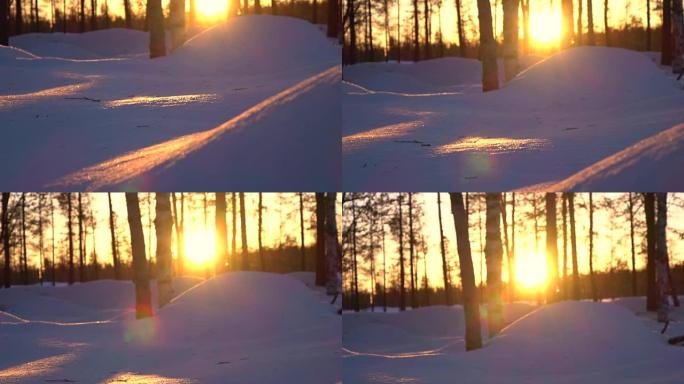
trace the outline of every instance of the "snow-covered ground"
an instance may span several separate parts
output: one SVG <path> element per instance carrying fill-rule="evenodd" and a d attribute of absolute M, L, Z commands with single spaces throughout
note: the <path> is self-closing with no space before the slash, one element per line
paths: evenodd
<path fill-rule="evenodd" d="M 456 382 L 479 383 L 602 383 L 610 382 L 631 383 L 679 383 L 684 375 L 684 348 L 667 345 L 667 337 L 684 334 L 684 311 L 681 307 L 672 312 L 674 320 L 665 335 L 660 334 L 661 324 L 656 323 L 654 315 L 643 313 L 645 302 L 643 297 L 618 299 L 612 302 L 565 302 L 539 307 L 519 303 L 507 308 L 508 325 L 501 334 L 487 341 L 482 349 L 465 353 L 463 338 L 463 315 L 461 307 L 431 307 L 397 314 L 371 313 L 343 314 L 343 378 L 345 383 L 451 383 Z"/>
<path fill-rule="evenodd" d="M 338 383 L 341 379 L 340 361 L 341 321 L 334 308 L 298 279 L 290 276 L 251 272 L 234 272 L 202 282 L 196 279 L 176 279 L 175 284 L 178 296 L 152 319 L 135 321 L 133 312 L 134 292 L 132 283 L 119 281 L 101 281 L 65 287 L 15 287 L 0 291 L 0 369 L 0 383 L 66 382 L 95 383 L 131 382 L 139 383 Z"/>
<path fill-rule="evenodd" d="M 656 65 L 654 56 L 624 49 L 600 47 L 580 47 L 561 52 L 533 64 L 536 58 L 526 58 L 524 65 L 531 65 L 498 91 L 481 93 L 479 63 L 473 60 L 452 58 L 418 63 L 373 63 L 345 67 L 343 89 L 343 169 L 345 190 L 397 191 L 454 190 L 470 191 L 509 190 L 540 186 L 581 190 L 669 190 L 681 188 L 683 181 L 670 177 L 673 162 L 681 164 L 681 129 L 673 128 L 684 122 L 684 88 L 667 69 Z M 581 180 L 564 180 L 584 170 Z M 618 153 L 632 146 L 629 157 Z M 670 134 L 655 136 L 669 129 Z"/>
<path fill-rule="evenodd" d="M 203 190 L 229 189 L 270 191 L 339 189 L 341 160 L 340 49 L 334 41 L 327 39 L 318 27 L 299 19 L 264 15 L 240 17 L 200 33 L 167 57 L 154 60 L 147 59 L 147 33 L 114 29 L 82 34 L 28 34 L 10 40 L 17 48 L 0 48 L 0 117 L 4 138 L 0 143 L 0 171 L 5 175 L 3 185 L 14 190 L 74 189 Z"/>

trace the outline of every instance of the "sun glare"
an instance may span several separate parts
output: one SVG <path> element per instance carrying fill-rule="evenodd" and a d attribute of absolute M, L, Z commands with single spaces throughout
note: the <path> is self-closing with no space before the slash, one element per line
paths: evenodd
<path fill-rule="evenodd" d="M 530 28 L 531 29 L 530 34 L 534 44 L 544 47 L 548 47 L 559 43 L 561 37 L 562 29 L 561 16 L 559 7 L 554 7 L 552 10 L 547 7 L 534 13 L 531 13 Z"/>
<path fill-rule="evenodd" d="M 528 290 L 536 290 L 543 289 L 546 283 L 547 277 L 547 272 L 545 256 L 541 255 L 530 254 L 524 257 L 518 257 L 516 260 L 516 277 L 517 285 L 522 288 Z"/>
<path fill-rule="evenodd" d="M 215 245 L 213 233 L 207 233 L 203 229 L 185 233 L 185 259 L 192 267 L 201 268 L 212 265 L 215 257 Z"/>
<path fill-rule="evenodd" d="M 215 20 L 220 18 L 224 18 L 227 14 L 227 1 L 207 0 L 196 0 L 196 9 L 199 19 L 204 20 Z"/>

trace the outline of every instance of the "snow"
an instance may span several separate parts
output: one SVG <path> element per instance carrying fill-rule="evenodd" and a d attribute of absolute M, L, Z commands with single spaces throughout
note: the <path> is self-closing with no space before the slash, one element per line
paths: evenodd
<path fill-rule="evenodd" d="M 602 192 L 617 191 L 667 191 L 684 189 L 684 179 L 671 177 L 671 167 L 675 165 L 684 164 L 684 124 L 680 124 L 641 141 L 588 167 L 566 179 L 547 188 L 554 190 L 564 190 Z"/>
<path fill-rule="evenodd" d="M 684 122 L 684 92 L 668 69 L 657 66 L 649 55 L 623 49 L 602 47 L 579 47 L 560 52 L 531 65 L 499 90 L 483 94 L 474 84 L 480 83 L 479 74 L 471 61 L 460 59 L 442 59 L 414 64 L 383 64 L 361 65 L 345 68 L 343 91 L 343 169 L 345 190 L 404 191 L 435 190 L 460 190 L 464 191 L 509 190 L 557 183 L 606 158 L 661 132 Z M 659 184 L 676 190 L 678 181 L 668 178 Z M 646 187 L 636 179 L 631 185 Z"/>
<path fill-rule="evenodd" d="M 99 383 L 122 381 L 158 383 L 332 383 L 340 381 L 340 318 L 318 295 L 299 280 L 290 276 L 253 272 L 233 272 L 190 286 L 195 279 L 179 279 L 175 283 L 177 289 L 185 289 L 166 307 L 158 311 L 153 319 L 134 320 L 130 309 L 134 295 L 132 282 L 102 281 L 74 285 L 66 289 L 61 287 L 14 287 L 8 290 L 0 290 L 0 303 L 7 303 L 0 324 L 0 340 L 5 348 L 0 353 L 0 383 L 28 383 L 58 380 Z M 17 314 L 14 309 L 42 320 L 5 321 Z M 84 320 L 95 312 L 109 316 L 93 320 Z M 63 315 L 71 310 L 74 314 L 72 322 L 64 322 Z"/>
<path fill-rule="evenodd" d="M 421 309 L 406 313 L 421 313 L 398 319 L 395 314 L 374 314 L 375 322 L 358 316 L 355 321 L 347 322 L 349 314 L 344 317 L 343 345 L 346 349 L 343 358 L 343 376 L 345 382 L 364 383 L 451 383 L 456 377 L 460 381 L 471 383 L 525 383 L 536 382 L 573 383 L 602 383 L 606 382 L 639 383 L 645 382 L 674 383 L 680 381 L 684 371 L 684 367 L 679 363 L 684 356 L 684 348 L 667 345 L 665 336 L 659 334 L 655 320 L 636 316 L 622 305 L 606 302 L 564 302 L 540 307 L 516 318 L 508 317 L 509 324 L 499 335 L 487 341 L 482 349 L 465 353 L 463 344 L 462 313 L 460 307 L 451 308 L 451 314 L 455 316 L 451 330 L 442 332 L 445 314 L 444 309 Z M 370 325 L 384 324 L 375 331 L 385 331 L 391 322 L 393 331 L 386 335 L 378 334 L 364 345 L 359 344 L 365 334 L 375 333 L 365 329 Z M 409 331 L 416 324 L 431 334 Z"/>
<path fill-rule="evenodd" d="M 106 30 L 78 35 L 25 35 L 11 41 L 39 57 L 20 57 L 20 51 L 9 49 L 0 50 L 0 67 L 5 75 L 0 81 L 0 110 L 5 136 L 0 145 L 1 168 L 6 174 L 5 185 L 16 190 L 124 190 L 137 189 L 178 191 L 192 185 L 195 190 L 233 189 L 270 191 L 320 189 L 337 190 L 341 184 L 339 61 L 340 47 L 305 20 L 264 15 L 240 17 L 198 34 L 169 56 L 154 60 L 146 59 L 147 36 L 143 33 L 119 29 Z"/>

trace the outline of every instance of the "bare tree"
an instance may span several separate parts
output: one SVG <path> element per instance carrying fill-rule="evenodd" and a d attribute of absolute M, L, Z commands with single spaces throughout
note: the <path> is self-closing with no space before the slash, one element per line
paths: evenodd
<path fill-rule="evenodd" d="M 115 218 L 113 209 L 112 204 L 111 193 L 108 193 L 109 214 L 110 228 L 111 243 L 113 264 L 115 273 L 115 279 L 119 280 L 121 277 L 120 270 L 120 266 L 118 254 L 118 247 L 116 233 Z M 53 223 L 54 226 L 54 220 Z"/>
<path fill-rule="evenodd" d="M 577 248 L 576 227 L 574 197 L 574 193 L 567 193 L 568 206 L 570 223 L 570 229 L 572 261 L 573 281 L 572 285 L 573 297 L 576 301 L 580 299 L 580 291 L 579 278 L 578 263 Z"/>
<path fill-rule="evenodd" d="M 644 193 L 644 209 L 646 224 L 647 256 L 646 274 L 647 282 L 647 304 L 646 302 L 647 311 L 656 311 L 658 307 L 658 301 L 656 281 L 656 243 L 657 239 L 656 230 L 655 203 L 655 195 L 652 193 Z"/>
<path fill-rule="evenodd" d="M 9 46 L 9 0 L 0 0 L 0 45 L 5 46 Z"/>
<path fill-rule="evenodd" d="M 598 301 L 598 295 L 596 282 L 594 270 L 593 265 L 593 255 L 594 223 L 594 214 L 593 193 L 589 193 L 589 218 L 590 222 L 589 229 L 589 261 L 590 277 L 591 289 L 592 297 L 593 301 Z"/>
<path fill-rule="evenodd" d="M 183 45 L 186 39 L 185 28 L 185 0 L 170 0 L 169 7 L 170 12 L 169 15 L 169 27 L 171 31 L 171 49 L 174 50 Z"/>
<path fill-rule="evenodd" d="M 23 15 L 22 17 L 23 9 L 22 0 L 15 0 L 15 34 L 19 35 L 23 33 Z"/>
<path fill-rule="evenodd" d="M 157 245 L 156 250 L 157 273 L 158 307 L 161 308 L 170 302 L 174 295 L 173 283 L 172 258 L 172 253 L 171 249 L 172 241 L 173 221 L 171 212 L 170 193 L 155 193 L 156 200 L 155 218 L 154 222 Z"/>
<path fill-rule="evenodd" d="M 595 45 L 595 35 L 594 30 L 593 13 L 593 9 L 592 0 L 587 0 L 587 12 L 588 34 L 588 44 L 591 45 Z"/>
<path fill-rule="evenodd" d="M 557 234 L 557 223 L 556 200 L 556 195 L 553 193 L 546 193 L 545 196 L 546 220 L 546 246 L 547 262 L 550 268 L 550 281 L 548 285 L 547 301 L 553 302 L 557 300 L 559 288 L 558 283 L 559 278 L 558 263 Z"/>
<path fill-rule="evenodd" d="M 419 25 L 419 19 L 418 15 L 419 13 L 418 0 L 413 0 L 413 5 L 414 27 L 413 25 L 414 33 L 414 46 L 413 61 L 420 61 L 420 51 L 419 30 L 420 26 Z"/>
<path fill-rule="evenodd" d="M 486 236 L 485 255 L 487 267 L 487 294 L 488 292 L 487 313 L 488 333 L 490 337 L 499 333 L 504 326 L 502 291 L 502 283 L 501 279 L 502 269 L 503 250 L 500 230 L 501 196 L 497 193 L 487 193 L 485 197 L 486 199 Z"/>
<path fill-rule="evenodd" d="M 563 26 L 562 33 L 562 40 L 561 45 L 563 48 L 567 48 L 571 46 L 574 36 L 574 13 L 573 0 L 561 0 L 562 22 Z"/>
<path fill-rule="evenodd" d="M 402 194 L 400 193 L 397 200 L 398 206 L 398 219 L 399 245 L 400 267 L 400 310 L 404 312 L 406 308 L 405 299 L 405 269 L 403 241 L 403 228 L 402 205 Z"/>
<path fill-rule="evenodd" d="M 245 198 L 244 193 L 243 192 L 239 194 L 240 206 L 241 234 L 242 254 L 241 266 L 241 270 L 249 270 L 248 249 L 247 239 L 246 224 Z"/>
<path fill-rule="evenodd" d="M 503 51 L 504 61 L 505 79 L 507 82 L 513 79 L 517 74 L 519 69 L 518 58 L 518 36 L 519 32 L 518 19 L 519 0 L 503 0 L 503 9 L 504 15 L 503 26 L 504 34 Z M 567 2 L 569 0 L 562 0 Z"/>
<path fill-rule="evenodd" d="M 316 193 L 316 253 L 316 286 L 325 286 L 327 274 L 327 269 L 325 251 L 325 227 L 326 205 L 326 197 L 325 193 Z"/>
<path fill-rule="evenodd" d="M 166 55 L 165 35 L 164 22 L 164 18 L 161 4 L 161 0 L 147 0 L 147 18 L 150 31 L 150 58 L 154 58 L 161 57 Z M 129 15 L 130 11 L 127 7 L 127 13 L 126 17 L 127 23 L 127 27 L 130 28 L 129 23 Z M 128 0 L 125 1 L 128 7 Z"/>
<path fill-rule="evenodd" d="M 482 62 L 482 86 L 483 92 L 495 90 L 499 88 L 498 79 L 498 67 L 496 53 L 496 44 L 493 33 L 491 8 L 489 0 L 477 0 L 480 38 L 480 59 Z"/>
<path fill-rule="evenodd" d="M 261 265 L 261 270 L 266 271 L 265 259 L 264 259 L 262 242 L 263 224 L 263 197 L 261 191 L 258 195 L 258 243 L 259 257 Z"/>
<path fill-rule="evenodd" d="M 672 0 L 662 0 L 662 15 L 661 38 L 661 65 L 671 65 L 673 60 L 672 28 Z"/>
<path fill-rule="evenodd" d="M 456 5 L 457 19 L 457 28 L 459 48 L 459 53 L 461 57 L 466 57 L 466 46 L 465 33 L 463 24 L 462 9 L 462 0 L 455 0 Z"/>
<path fill-rule="evenodd" d="M 133 17 L 131 9 L 130 0 L 124 0 L 124 8 L 125 22 L 126 28 L 130 29 L 133 28 Z M 147 0 L 148 13 L 150 8 L 150 7 L 154 5 L 159 4 L 159 8 L 161 11 L 161 0 Z M 147 14 L 148 22 L 149 22 L 150 14 Z"/>
<path fill-rule="evenodd" d="M 227 262 L 227 233 L 226 210 L 226 196 L 225 192 L 215 193 L 215 228 L 217 240 L 216 243 L 216 272 L 218 273 L 224 270 Z"/>
<path fill-rule="evenodd" d="M 326 290 L 328 295 L 338 295 L 340 290 L 341 280 L 341 251 L 338 238 L 337 230 L 336 201 L 336 192 L 328 192 L 326 198 L 326 250 L 328 271 L 328 275 L 326 285 Z"/>
<path fill-rule="evenodd" d="M 451 207 L 455 228 L 460 266 L 461 281 L 463 293 L 463 302 L 465 318 L 466 342 L 466 351 L 478 349 L 482 347 L 480 324 L 479 306 L 473 266 L 470 247 L 470 241 L 468 231 L 468 223 L 467 212 L 464 206 L 462 193 L 450 193 Z"/>
<path fill-rule="evenodd" d="M 672 30 L 673 50 L 672 69 L 674 73 L 681 73 L 684 69 L 684 13 L 682 5 L 682 0 L 672 0 Z"/>
<path fill-rule="evenodd" d="M 442 219 L 441 204 L 441 194 L 437 192 L 438 216 L 440 236 L 440 249 L 442 260 L 442 270 L 444 283 L 445 301 L 448 306 L 452 306 L 453 302 L 451 288 L 448 272 L 448 265 L 446 257 L 445 246 L 445 239 L 443 231 Z"/>
<path fill-rule="evenodd" d="M 306 264 L 305 243 L 304 220 L 304 212 L 303 193 L 299 192 L 299 202 L 300 224 L 300 245 L 301 265 L 300 267 L 302 271 L 306 271 Z"/>
<path fill-rule="evenodd" d="M 667 233 L 667 193 L 656 193 L 657 213 L 656 226 L 656 277 L 658 290 L 658 304 L 657 317 L 659 322 L 665 323 L 669 321 L 669 312 L 668 289 L 670 287 L 669 276 L 669 268 L 667 242 L 666 231 Z"/>
<path fill-rule="evenodd" d="M 91 30 L 97 30 L 97 0 L 91 0 L 91 21 L 90 19 L 91 26 Z"/>
<path fill-rule="evenodd" d="M 137 193 L 125 193 L 130 234 L 133 263 L 133 281 L 135 285 L 136 301 L 136 318 L 140 319 L 152 316 L 153 312 L 151 302 L 151 293 L 149 283 L 148 269 L 145 251 L 145 244 L 138 197 Z"/>
<path fill-rule="evenodd" d="M 9 202 L 11 194 L 3 191 L 2 196 L 2 203 L 1 207 L 2 209 L 0 218 L 1 230 L 4 258 L 4 288 L 10 288 L 11 284 L 11 258 L 10 239 L 9 216 Z"/>

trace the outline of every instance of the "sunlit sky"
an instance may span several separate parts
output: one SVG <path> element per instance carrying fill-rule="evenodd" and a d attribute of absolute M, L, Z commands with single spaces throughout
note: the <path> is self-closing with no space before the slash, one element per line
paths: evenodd
<path fill-rule="evenodd" d="M 224 19 L 227 17 L 229 0 L 195 0 L 198 20 L 210 22 Z M 99 9 L 106 3 L 109 8 L 109 12 L 111 16 L 124 16 L 123 0 L 97 0 Z M 44 0 L 40 0 L 43 13 L 49 15 L 50 9 L 50 1 Z M 164 10 L 168 9 L 169 0 L 162 0 L 162 6 Z M 135 13 L 138 4 L 137 0 L 132 0 L 131 3 Z M 77 0 L 67 0 L 67 9 L 71 3 L 76 4 Z M 189 11 L 190 0 L 186 0 L 186 11 Z M 86 1 L 87 13 L 90 8 L 90 1 Z M 140 1 L 140 10 L 144 9 L 144 1 Z M 57 0 L 56 4 L 63 4 L 61 0 Z"/>
<path fill-rule="evenodd" d="M 532 213 L 533 205 L 524 203 L 522 194 L 516 194 L 516 276 L 520 288 L 536 289 L 543 285 L 546 277 L 545 222 L 543 215 L 538 222 L 539 230 L 538 247 L 535 247 L 533 220 L 523 220 L 526 214 Z M 595 270 L 602 271 L 607 270 L 622 260 L 631 269 L 631 255 L 629 235 L 629 223 L 627 219 L 611 217 L 608 211 L 596 207 L 607 198 L 618 198 L 621 194 L 594 194 L 594 260 Z M 424 236 L 427 246 L 427 267 L 430 287 L 443 287 L 442 268 L 439 239 L 439 226 L 437 210 L 437 194 L 431 193 L 414 195 L 415 201 L 423 201 L 425 215 L 423 231 L 416 233 L 416 237 Z M 588 194 L 575 194 L 575 211 L 579 269 L 581 273 L 589 273 L 588 248 L 589 220 L 588 210 L 578 206 L 582 203 L 588 203 Z M 481 282 L 480 277 L 486 280 L 486 267 L 484 263 L 483 251 L 485 234 L 485 213 L 483 209 L 479 215 L 472 212 L 469 219 L 471 226 L 470 235 L 472 255 L 477 285 Z M 444 234 L 448 242 L 446 250 L 452 271 L 450 275 L 452 284 L 460 285 L 458 258 L 451 205 L 448 193 L 441 193 Z M 390 276 L 395 276 L 398 271 L 398 246 L 386 228 L 386 244 L 389 285 Z M 684 229 L 684 212 L 672 203 L 672 193 L 668 201 L 668 228 Z M 671 265 L 684 260 L 684 245 L 670 232 L 668 239 Z M 557 198 L 558 241 L 559 265 L 563 259 L 562 238 L 561 197 Z M 640 252 L 644 239 L 638 232 L 635 241 L 637 269 L 645 268 L 645 255 Z M 365 262 L 359 272 L 363 287 L 370 291 L 369 264 Z M 424 272 L 423 254 L 417 251 L 420 258 L 418 265 L 419 280 L 422 287 Z M 503 272 L 503 280 L 508 281 L 506 255 L 504 253 Z M 571 273 L 570 239 L 568 233 L 568 273 Z M 382 251 L 378 251 L 376 261 L 380 274 L 382 259 Z M 482 244 L 480 240 L 480 234 L 476 227 L 479 219 L 482 224 Z M 643 208 L 635 216 L 637 220 L 643 221 Z M 507 211 L 509 228 L 510 230 L 510 204 Z M 408 269 L 408 249 L 405 248 L 405 256 Z M 544 210 L 543 200 L 538 206 L 538 210 Z M 510 193 L 506 195 L 509 202 L 511 198 Z M 407 204 L 407 195 L 403 201 Z M 405 233 L 405 242 L 409 235 Z"/>
<path fill-rule="evenodd" d="M 531 16 L 530 24 L 532 44 L 547 47 L 557 45 L 561 32 L 561 0 L 530 0 Z M 620 0 L 610 0 L 609 5 L 609 28 L 621 28 L 633 18 L 641 20 L 641 24 L 646 25 L 646 5 L 645 1 Z M 446 42 L 452 43 L 457 41 L 457 27 L 455 1 L 442 1 L 441 20 L 442 31 Z M 476 0 L 463 0 L 462 4 L 463 10 L 466 38 L 472 41 L 477 34 L 478 25 Z M 489 0 L 493 10 L 492 16 L 497 38 L 500 42 L 503 37 L 503 19 L 502 0 Z M 402 20 L 402 40 L 413 27 L 412 10 L 412 0 L 400 0 Z M 592 1 L 595 32 L 600 32 L 604 30 L 603 21 L 604 1 Z M 383 21 L 381 15 L 376 15 L 375 45 L 380 46 L 384 45 L 384 33 L 382 29 Z M 391 35 L 396 38 L 397 28 L 397 2 L 395 1 L 390 12 Z M 437 5 L 433 6 L 432 34 L 436 35 L 439 29 L 440 17 Z M 651 27 L 660 25 L 660 11 L 654 11 L 655 2 L 651 2 Z M 585 4 L 583 12 L 583 20 L 584 32 L 587 33 L 587 13 Z M 520 11 L 520 34 L 522 38 L 522 15 Z M 421 18 L 421 39 L 423 39 L 424 26 Z M 423 11 L 424 2 L 420 1 L 419 11 Z M 573 17 L 578 17 L 576 8 Z M 361 36 L 358 41 L 364 42 Z M 578 1 L 575 1 L 575 9 Z M 576 29 L 576 19 L 574 23 Z"/>
<path fill-rule="evenodd" d="M 205 232 L 204 207 L 204 194 L 200 193 L 185 194 L 185 235 L 186 263 L 197 268 L 203 267 L 207 261 L 213 262 L 215 254 L 215 220 L 214 193 L 208 194 L 207 227 Z M 292 239 L 298 246 L 300 237 L 299 199 L 297 194 L 285 194 L 263 193 L 264 210 L 262 240 L 265 247 L 276 247 L 287 238 Z M 97 222 L 96 237 L 98 260 L 101 263 L 111 264 L 111 239 L 109 229 L 109 215 L 107 193 L 93 193 L 89 195 L 93 201 L 92 205 Z M 258 193 L 247 193 L 245 197 L 248 243 L 250 251 L 257 249 L 258 217 Z M 148 213 L 147 193 L 139 193 L 143 228 L 145 236 L 146 251 L 150 249 L 150 237 L 152 241 L 152 260 L 154 256 L 156 239 L 153 225 L 150 233 L 148 228 L 149 220 L 155 220 L 154 194 L 152 196 L 151 217 Z M 120 233 L 120 240 L 129 237 L 125 198 L 124 194 L 116 193 L 112 195 L 113 209 L 118 216 L 116 225 Z M 67 238 L 66 220 L 55 199 L 57 259 L 66 251 L 60 247 L 60 242 Z M 308 225 L 316 203 L 305 201 L 305 245 L 312 245 L 315 241 L 315 231 Z M 230 253 L 232 226 L 231 195 L 229 192 L 226 196 L 227 204 L 228 250 Z M 38 265 L 38 259 L 36 255 L 38 240 L 31 237 L 29 241 L 29 252 L 33 265 Z M 239 197 L 236 193 L 237 205 L 237 252 L 241 251 Z M 51 255 L 51 230 L 48 223 L 44 239 L 47 253 Z M 92 248 L 92 235 L 88 229 L 87 245 L 89 261 Z M 128 249 L 122 247 L 121 251 L 125 261 L 131 258 Z M 177 194 L 177 209 L 180 216 L 180 194 Z M 74 210 L 76 207 L 76 194 L 74 194 Z M 172 249 L 175 257 L 175 244 Z M 76 232 L 77 224 L 73 224 Z M 49 222 L 49 213 L 46 217 Z"/>

